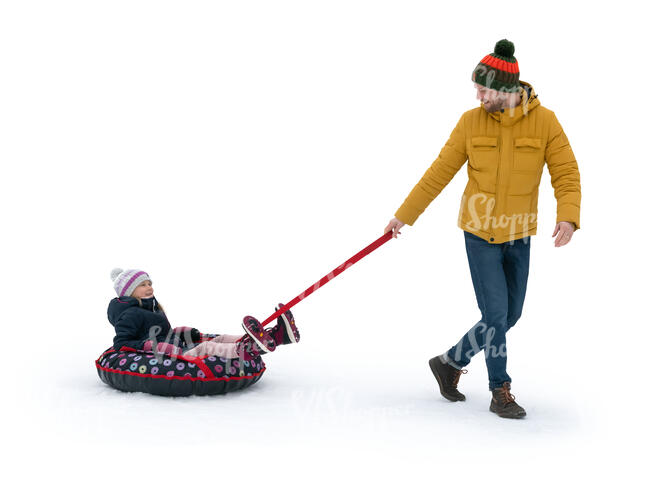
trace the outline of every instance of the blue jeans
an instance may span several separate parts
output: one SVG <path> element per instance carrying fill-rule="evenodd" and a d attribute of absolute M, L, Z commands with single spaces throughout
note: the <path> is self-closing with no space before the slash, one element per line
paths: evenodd
<path fill-rule="evenodd" d="M 481 320 L 465 334 L 457 344 L 447 351 L 446 358 L 448 363 L 459 369 L 468 365 L 472 357 L 477 353 L 484 349 L 489 378 L 489 389 L 492 390 L 512 380 L 506 371 L 507 356 L 506 347 L 506 333 L 517 321 L 521 317 L 525 295 L 529 270 L 530 236 L 499 244 L 492 244 L 464 230 L 465 243 L 472 280 L 478 305 L 481 312 Z"/>

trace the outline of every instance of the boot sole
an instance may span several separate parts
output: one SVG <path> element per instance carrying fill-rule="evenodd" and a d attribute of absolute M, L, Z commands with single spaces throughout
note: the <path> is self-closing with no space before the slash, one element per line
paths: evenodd
<path fill-rule="evenodd" d="M 269 347 L 264 345 L 260 340 L 255 337 L 255 335 L 246 331 L 247 335 L 249 335 L 261 350 L 268 353 L 275 351 L 275 347 Z"/>
<path fill-rule="evenodd" d="M 292 344 L 293 343 L 297 343 L 298 340 L 295 337 L 295 335 L 291 326 L 290 322 L 284 313 L 281 316 L 284 324 L 285 330 L 286 335 L 288 336 Z"/>
<path fill-rule="evenodd" d="M 441 395 L 448 400 L 452 402 L 465 401 L 465 398 L 459 398 L 452 396 L 448 394 L 443 390 L 443 386 L 439 374 L 436 369 L 434 364 L 436 357 L 429 360 L 429 366 L 438 384 Z"/>
<path fill-rule="evenodd" d="M 243 328 L 246 334 L 257 344 L 259 348 L 265 352 L 269 353 L 274 351 L 275 349 L 275 345 L 274 345 L 270 347 L 263 344 L 252 331 L 251 333 L 248 328 L 244 325 L 242 325 Z"/>

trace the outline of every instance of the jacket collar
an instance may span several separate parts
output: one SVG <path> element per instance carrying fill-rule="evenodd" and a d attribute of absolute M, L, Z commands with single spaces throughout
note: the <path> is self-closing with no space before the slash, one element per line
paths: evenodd
<path fill-rule="evenodd" d="M 510 126 L 515 124 L 531 111 L 541 104 L 531 84 L 520 80 L 520 91 L 522 98 L 520 104 L 513 108 L 505 108 L 502 113 L 499 111 L 488 114 L 504 126 Z M 484 109 L 483 102 L 480 106 Z"/>
<path fill-rule="evenodd" d="M 153 297 L 150 298 L 142 298 L 141 301 L 141 307 L 145 309 L 154 312 L 159 312 L 157 300 Z"/>

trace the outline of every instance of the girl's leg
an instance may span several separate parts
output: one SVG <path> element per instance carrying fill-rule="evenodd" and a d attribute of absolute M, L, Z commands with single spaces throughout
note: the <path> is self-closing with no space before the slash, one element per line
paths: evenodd
<path fill-rule="evenodd" d="M 243 335 L 220 335 L 210 340 L 214 342 L 225 343 L 232 343 L 237 342 L 241 337 L 242 339 Z"/>
<path fill-rule="evenodd" d="M 211 340 L 203 342 L 186 352 L 184 355 L 196 357 L 206 355 L 211 355 L 231 359 L 238 358 L 236 339 L 232 342 L 223 342 L 215 341 L 223 335 Z"/>

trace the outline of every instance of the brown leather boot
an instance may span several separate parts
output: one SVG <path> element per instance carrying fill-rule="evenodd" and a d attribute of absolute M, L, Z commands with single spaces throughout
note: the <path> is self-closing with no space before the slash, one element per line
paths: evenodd
<path fill-rule="evenodd" d="M 456 389 L 461 375 L 467 373 L 467 370 L 459 370 L 443 361 L 440 355 L 429 360 L 429 365 L 431 370 L 439 385 L 441 395 L 452 402 L 461 401 L 465 401 L 465 396 Z"/>
<path fill-rule="evenodd" d="M 515 402 L 515 396 L 510 393 L 510 382 L 505 382 L 502 387 L 494 389 L 492 392 L 492 398 L 489 410 L 495 413 L 500 417 L 518 419 L 526 416 L 526 411 Z"/>

